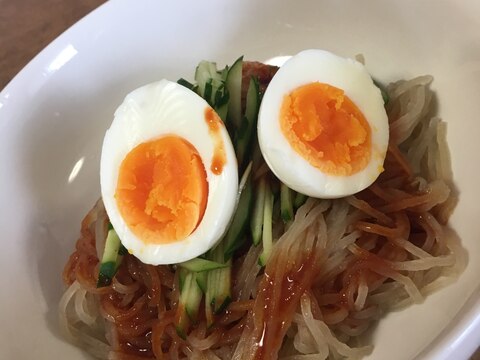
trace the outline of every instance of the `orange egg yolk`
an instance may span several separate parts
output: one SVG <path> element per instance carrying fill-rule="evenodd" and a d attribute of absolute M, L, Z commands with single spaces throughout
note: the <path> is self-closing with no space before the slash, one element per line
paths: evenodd
<path fill-rule="evenodd" d="M 348 176 L 358 172 L 365 168 L 369 162 L 371 154 L 371 130 L 369 124 L 362 113 L 352 101 L 346 96 L 342 90 L 324 83 L 314 82 L 299 87 L 283 98 L 280 115 L 280 125 L 282 131 L 292 148 L 312 165 L 329 175 L 342 176 Z"/>
<path fill-rule="evenodd" d="M 207 175 L 199 153 L 192 144 L 179 136 L 170 135 L 140 144 L 130 151 L 123 160 L 120 167 L 115 197 L 120 214 L 132 232 L 146 244 L 163 244 L 183 240 L 195 230 L 203 217 L 207 203 L 208 191 Z"/>

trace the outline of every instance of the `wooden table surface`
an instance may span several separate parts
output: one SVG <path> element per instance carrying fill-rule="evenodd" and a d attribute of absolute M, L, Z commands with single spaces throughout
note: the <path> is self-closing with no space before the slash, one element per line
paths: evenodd
<path fill-rule="evenodd" d="M 0 89 L 4 88 L 13 77 L 40 51 L 65 30 L 81 18 L 106 1 L 107 0 L 0 0 Z M 470 359 L 473 360 L 480 360 L 480 350 Z"/>
<path fill-rule="evenodd" d="M 4 88 L 7 84 L 32 58 L 54 39 L 70 26 L 94 9 L 105 2 L 105 0 L 0 0 L 0 89 Z"/>

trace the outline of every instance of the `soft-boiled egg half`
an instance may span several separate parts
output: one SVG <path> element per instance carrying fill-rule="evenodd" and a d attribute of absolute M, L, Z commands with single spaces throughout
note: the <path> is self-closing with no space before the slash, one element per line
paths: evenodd
<path fill-rule="evenodd" d="M 289 187 L 301 193 L 317 198 L 337 198 L 356 193 L 372 184 L 383 170 L 383 163 L 387 152 L 389 135 L 388 120 L 380 90 L 375 86 L 371 77 L 363 65 L 355 60 L 343 58 L 322 50 L 306 50 L 292 57 L 279 69 L 266 89 L 261 105 L 258 120 L 258 139 L 263 156 L 274 174 Z"/>
<path fill-rule="evenodd" d="M 164 80 L 140 87 L 128 94 L 116 111 L 114 119 L 104 138 L 101 159 L 101 192 L 108 216 L 123 244 L 129 252 L 145 263 L 154 265 L 178 263 L 197 257 L 215 245 L 225 232 L 234 211 L 238 185 L 237 161 L 231 141 L 222 121 L 206 101 L 190 90 L 178 84 Z"/>

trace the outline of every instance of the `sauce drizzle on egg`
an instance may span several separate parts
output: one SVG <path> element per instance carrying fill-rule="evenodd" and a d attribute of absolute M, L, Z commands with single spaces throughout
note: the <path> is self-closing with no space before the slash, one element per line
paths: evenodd
<path fill-rule="evenodd" d="M 220 175 L 221 174 L 226 163 L 226 155 L 224 146 L 220 131 L 223 124 L 221 119 L 211 107 L 205 108 L 205 120 L 208 126 L 210 135 L 214 141 L 214 152 L 212 157 L 210 170 L 216 175 Z"/>

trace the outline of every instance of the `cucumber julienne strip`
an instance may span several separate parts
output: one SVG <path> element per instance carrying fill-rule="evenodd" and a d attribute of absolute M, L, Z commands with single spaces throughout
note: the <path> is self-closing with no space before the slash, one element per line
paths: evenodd
<path fill-rule="evenodd" d="M 252 163 L 250 162 L 241 178 L 237 198 L 237 206 L 232 221 L 226 234 L 222 241 L 225 247 L 224 260 L 228 260 L 232 257 L 234 252 L 243 244 L 246 239 L 246 232 L 248 225 L 251 210 L 253 203 L 253 193 L 251 177 Z"/>
<path fill-rule="evenodd" d="M 114 270 L 114 275 L 115 275 L 123 260 L 124 256 L 125 255 L 121 255 L 120 252 L 119 253 L 116 260 Z M 112 279 L 113 281 L 113 277 L 112 275 Z"/>
<path fill-rule="evenodd" d="M 236 201 L 237 203 L 236 209 L 231 223 L 223 241 L 225 249 L 224 260 L 228 260 L 232 256 L 234 251 L 241 245 L 244 238 L 252 201 L 252 192 L 251 177 L 252 163 L 250 163 L 243 175 L 240 182 Z M 226 264 L 202 258 L 195 258 L 177 265 L 191 271 L 200 272 L 208 271 L 228 267 Z"/>
<path fill-rule="evenodd" d="M 228 65 L 226 66 L 225 67 L 225 68 L 220 71 L 219 72 L 221 76 L 221 78 L 225 83 L 230 69 Z"/>
<path fill-rule="evenodd" d="M 121 248 L 121 244 L 120 239 L 117 234 L 113 227 L 109 226 L 110 230 L 108 231 L 106 240 L 105 247 L 102 259 L 100 266 L 98 279 L 97 283 L 97 287 L 102 287 L 110 285 L 113 278 L 118 268 L 117 260 L 119 252 Z"/>
<path fill-rule="evenodd" d="M 239 58 L 231 67 L 218 71 L 215 63 L 203 61 L 198 65 L 195 75 L 196 85 L 180 79 L 183 85 L 194 90 L 212 106 L 226 123 L 234 142 L 240 169 L 246 167 L 240 183 L 236 210 L 228 230 L 221 242 L 213 249 L 206 254 L 206 258 L 198 258 L 178 265 L 180 288 L 180 297 L 177 330 L 183 338 L 196 317 L 203 294 L 205 295 L 205 312 L 208 326 L 212 325 L 216 314 L 224 310 L 231 300 L 231 258 L 246 238 L 245 233 L 250 224 L 254 241 L 258 244 L 262 239 L 264 249 L 259 261 L 266 263 L 272 247 L 272 223 L 274 196 L 272 190 L 279 192 L 280 188 L 277 183 L 268 184 L 265 177 L 260 180 L 253 213 L 254 217 L 250 223 L 253 200 L 253 191 L 252 164 L 246 165 L 251 156 L 252 143 L 255 139 L 255 130 L 261 98 L 258 81 L 255 77 L 250 79 L 247 93 L 245 114 L 242 116 L 241 103 L 242 75 L 243 58 Z M 293 210 L 292 192 L 286 187 L 290 201 L 285 203 L 285 208 Z M 261 164 L 261 154 L 258 160 Z"/>
<path fill-rule="evenodd" d="M 213 307 L 214 313 L 218 314 L 224 311 L 231 302 L 231 264 L 232 262 L 231 259 L 226 263 L 230 266 L 227 268 L 217 270 L 217 282 L 220 286 L 219 291 L 216 292 L 215 301 Z"/>
<path fill-rule="evenodd" d="M 229 104 L 229 93 L 226 87 L 224 77 L 227 77 L 227 70 L 217 71 L 216 64 L 212 62 L 202 61 L 197 67 L 195 75 L 195 79 L 197 82 L 197 86 L 189 83 L 182 79 L 178 80 L 180 81 L 188 87 L 191 85 L 191 89 L 196 90 L 198 94 L 202 97 L 212 106 L 223 121 L 226 121 Z"/>
<path fill-rule="evenodd" d="M 197 83 L 198 87 L 198 92 L 200 96 L 204 97 L 207 101 L 210 99 L 205 97 L 205 88 L 206 84 L 210 79 L 210 84 L 212 83 L 212 79 L 215 78 L 222 81 L 221 77 L 217 71 L 216 65 L 214 62 L 202 61 L 198 65 L 195 72 L 195 79 Z"/>
<path fill-rule="evenodd" d="M 255 137 L 254 135 L 256 127 L 257 120 L 261 97 L 259 87 L 259 81 L 253 77 L 250 80 L 246 98 L 246 104 L 245 115 L 237 132 L 235 138 L 235 148 L 240 169 L 242 169 L 245 163 L 250 156 L 252 142 Z"/>
<path fill-rule="evenodd" d="M 204 294 L 206 292 L 207 286 L 208 272 L 206 271 L 202 271 L 204 272 L 197 272 L 196 275 L 196 280 L 197 284 Z"/>
<path fill-rule="evenodd" d="M 296 210 L 305 203 L 308 198 L 308 196 L 300 193 L 296 193 L 294 201 L 294 205 L 295 209 Z"/>
<path fill-rule="evenodd" d="M 285 185 L 286 184 L 281 183 L 280 197 L 281 205 L 281 215 L 282 219 L 285 223 L 289 222 L 294 219 L 293 218 L 293 211 L 292 190 Z"/>
<path fill-rule="evenodd" d="M 272 216 L 274 200 L 274 197 L 269 184 L 267 182 L 263 216 L 263 230 L 262 234 L 263 246 L 263 251 L 259 258 L 259 264 L 264 267 L 270 255 L 273 246 L 272 223 Z"/>
<path fill-rule="evenodd" d="M 224 104 L 219 106 L 215 106 L 214 108 L 217 113 L 222 120 L 222 121 L 226 122 L 225 121 L 227 115 L 228 107 L 228 100 L 227 103 Z"/>
<path fill-rule="evenodd" d="M 207 327 L 209 327 L 213 324 L 214 320 L 214 316 L 212 306 L 214 302 L 213 300 L 214 296 L 214 291 L 215 281 L 214 276 L 215 278 L 215 271 L 207 272 L 206 287 L 206 288 L 204 292 L 205 294 L 205 314 L 207 323 Z"/>
<path fill-rule="evenodd" d="M 242 78 L 243 56 L 241 56 L 233 64 L 228 71 L 226 78 L 226 87 L 230 96 L 230 99 L 228 107 L 228 116 L 227 114 L 228 123 L 232 125 L 235 130 L 239 128 L 241 123 L 242 116 L 241 111 L 241 96 Z"/>
<path fill-rule="evenodd" d="M 252 195 L 250 180 L 251 164 L 248 168 L 248 173 L 241 182 L 237 199 L 237 210 L 231 225 L 230 231 L 216 248 L 208 252 L 207 256 L 209 260 L 200 258 L 194 259 L 178 265 L 180 291 L 181 289 L 177 327 L 177 331 L 181 337 L 185 337 L 191 320 L 198 311 L 197 302 L 201 301 L 203 291 L 205 293 L 206 315 L 210 325 L 213 321 L 214 313 L 221 311 L 227 306 L 230 300 L 231 282 L 231 261 L 227 260 L 239 246 L 239 236 L 248 223 L 248 218 Z M 207 101 L 224 121 L 238 110 L 238 116 L 233 115 L 236 125 L 233 129 L 238 129 L 241 118 L 241 102 L 242 58 L 239 58 L 231 68 L 226 67 L 222 71 L 218 71 L 215 63 L 204 61 L 200 62 L 195 73 L 195 80 L 198 84 L 192 84 L 183 79 L 178 80 L 180 84 L 195 91 Z"/>
<path fill-rule="evenodd" d="M 177 271 L 178 271 L 179 288 L 180 294 L 183 290 L 183 288 L 185 284 L 186 275 L 188 274 L 188 270 L 184 268 L 179 267 Z"/>
<path fill-rule="evenodd" d="M 223 83 L 221 84 L 220 84 L 215 92 L 212 97 L 212 103 L 216 106 L 214 107 L 218 107 L 224 104 L 228 101 L 229 95 L 228 97 L 228 93 L 225 93 L 225 88 Z"/>
<path fill-rule="evenodd" d="M 221 263 L 201 258 L 195 258 L 188 261 L 181 263 L 178 264 L 178 266 L 182 267 L 188 270 L 195 272 L 203 272 L 217 269 L 227 267 L 228 265 Z"/>
<path fill-rule="evenodd" d="M 184 307 L 184 305 L 178 304 L 176 317 L 175 324 L 176 324 L 175 328 L 178 336 L 183 339 L 186 340 L 189 327 L 190 327 L 190 320 L 186 311 Z"/>
<path fill-rule="evenodd" d="M 263 218 L 266 190 L 266 181 L 265 177 L 261 177 L 258 183 L 255 201 L 254 207 L 250 225 L 251 229 L 252 239 L 254 245 L 257 246 L 260 242 L 262 238 Z"/>
<path fill-rule="evenodd" d="M 123 244 L 120 244 L 120 247 L 118 251 L 118 255 L 125 256 L 127 253 L 128 255 L 128 250 L 125 248 Z"/>
<path fill-rule="evenodd" d="M 191 321 L 195 323 L 197 320 L 199 309 L 200 303 L 203 295 L 201 290 L 197 283 L 196 278 L 196 273 L 191 272 L 187 274 L 186 286 L 184 288 L 183 294 L 181 294 L 181 299 L 179 300 L 185 304 L 185 309 Z"/>
<path fill-rule="evenodd" d="M 226 308 L 230 302 L 231 298 L 231 260 L 225 262 L 224 258 L 225 248 L 224 242 L 222 240 L 209 254 L 212 260 L 219 262 L 224 262 L 228 265 L 228 267 L 214 270 L 208 272 L 207 283 L 207 288 L 205 294 L 205 311 L 207 322 L 207 326 L 212 326 L 214 319 L 214 315 Z"/>
<path fill-rule="evenodd" d="M 239 202 L 241 197 L 241 195 L 247 184 L 250 178 L 253 165 L 251 161 L 245 170 L 239 183 L 239 187 L 237 195 L 237 202 Z"/>
<path fill-rule="evenodd" d="M 231 257 L 235 251 L 240 247 L 245 239 L 245 234 L 248 224 L 248 220 L 252 202 L 252 188 L 251 179 L 252 163 L 250 163 L 241 178 L 237 200 L 237 207 L 231 224 L 225 236 L 222 240 L 208 255 L 214 262 L 223 263 L 228 267 L 215 269 L 208 272 L 207 277 L 205 296 L 205 312 L 208 326 L 213 325 L 214 315 L 220 313 L 227 307 L 231 300 Z"/>
<path fill-rule="evenodd" d="M 189 89 L 194 91 L 196 86 L 185 79 L 184 78 L 180 78 L 177 82 L 179 84 Z"/>
<path fill-rule="evenodd" d="M 205 82 L 204 92 L 203 96 L 206 101 L 211 105 L 212 105 L 211 96 L 212 96 L 213 88 L 211 79 L 208 79 L 206 83 Z"/>
<path fill-rule="evenodd" d="M 202 291 L 197 283 L 196 274 L 197 273 L 186 270 L 185 276 L 181 288 L 178 307 L 177 306 L 176 319 L 176 330 L 178 335 L 184 339 L 186 339 L 186 335 L 191 324 L 197 322 L 200 304 L 202 299 Z"/>

